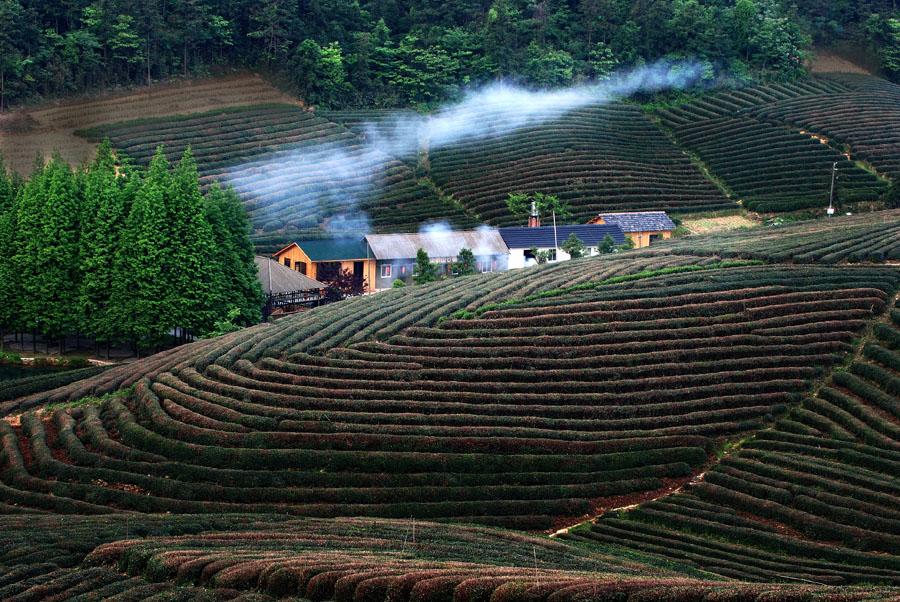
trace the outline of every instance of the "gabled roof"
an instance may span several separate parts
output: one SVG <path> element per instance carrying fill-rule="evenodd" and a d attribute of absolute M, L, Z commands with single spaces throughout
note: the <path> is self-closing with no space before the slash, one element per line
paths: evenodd
<path fill-rule="evenodd" d="M 336 239 L 323 239 L 300 241 L 286 247 L 275 254 L 276 255 L 296 244 L 313 262 L 326 261 L 359 260 L 370 259 L 371 255 L 364 240 L 351 238 L 338 238 Z"/>
<path fill-rule="evenodd" d="M 662 211 L 649 211 L 645 212 L 636 212 L 604 213 L 597 215 L 607 224 L 618 225 L 625 232 L 650 232 L 674 230 L 676 226 L 666 213 Z"/>
<path fill-rule="evenodd" d="M 509 249 L 554 248 L 557 244 L 561 246 L 568 237 L 573 233 L 588 247 L 596 246 L 608 235 L 612 237 L 616 244 L 624 244 L 625 238 L 622 229 L 616 225 L 590 225 L 565 225 L 556 227 L 556 235 L 554 239 L 554 230 L 553 226 L 529 227 L 511 227 L 499 228 L 499 232 Z"/>
<path fill-rule="evenodd" d="M 315 290 L 326 288 L 326 285 L 287 267 L 273 259 L 261 256 L 254 257 L 257 268 L 257 276 L 266 295 L 288 293 L 307 290 Z"/>
<path fill-rule="evenodd" d="M 477 230 L 457 231 L 441 231 L 412 234 L 371 234 L 366 236 L 366 240 L 377 260 L 412 259 L 416 257 L 418 249 L 424 249 L 432 259 L 456 257 L 462 248 L 468 248 L 477 256 L 504 255 L 508 253 L 508 249 L 502 238 L 496 229 L 482 228 Z"/>

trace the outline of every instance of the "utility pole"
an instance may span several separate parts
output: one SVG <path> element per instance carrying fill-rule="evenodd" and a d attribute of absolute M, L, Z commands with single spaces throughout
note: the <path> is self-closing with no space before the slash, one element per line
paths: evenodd
<path fill-rule="evenodd" d="M 557 230 L 555 214 L 555 208 L 552 212 L 553 220 L 553 230 L 554 236 L 555 254 L 556 256 L 555 261 L 558 261 L 558 252 L 559 248 L 557 234 Z"/>
<path fill-rule="evenodd" d="M 838 163 L 835 161 L 833 165 L 831 183 L 831 188 L 830 192 L 829 205 L 827 209 L 827 215 L 831 216 L 836 212 L 833 205 L 834 201 L 835 183 L 836 179 L 837 167 Z"/>

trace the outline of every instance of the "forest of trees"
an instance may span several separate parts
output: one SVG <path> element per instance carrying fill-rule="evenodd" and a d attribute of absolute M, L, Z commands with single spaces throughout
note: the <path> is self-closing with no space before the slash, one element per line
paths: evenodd
<path fill-rule="evenodd" d="M 724 71 L 736 77 L 791 77 L 800 72 L 812 31 L 823 42 L 855 34 L 876 48 L 889 70 L 900 63 L 900 25 L 895 1 L 741 0 L 148 0 L 140 3 L 123 0 L 0 0 L 0 109 L 8 103 L 207 72 L 219 67 L 246 66 L 263 69 L 279 78 L 312 104 L 334 106 L 427 106 L 457 93 L 463 86 L 499 77 L 520 78 L 531 85 L 554 86 L 602 76 L 614 69 L 663 58 L 691 57 L 705 62 L 708 78 Z"/>
<path fill-rule="evenodd" d="M 258 323 L 264 298 L 256 274 L 249 222 L 235 192 L 214 185 L 202 195 L 196 167 L 189 148 L 178 164 L 170 167 L 160 148 L 147 170 L 119 164 L 108 143 L 101 144 L 94 162 L 82 169 L 73 170 L 60 157 L 36 168 L 27 182 L 8 174 L 0 162 L 0 300 L 0 334 L 11 331 L 38 334 L 65 347 L 65 338 L 78 335 L 103 343 L 129 343 L 144 350 L 209 332 L 231 312 L 240 324 Z"/>

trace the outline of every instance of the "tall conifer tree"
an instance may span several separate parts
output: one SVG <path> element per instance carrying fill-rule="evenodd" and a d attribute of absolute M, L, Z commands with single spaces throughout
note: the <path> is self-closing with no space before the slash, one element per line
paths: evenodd
<path fill-rule="evenodd" d="M 107 319 L 113 285 L 113 267 L 117 255 L 126 249 L 120 249 L 120 239 L 127 217 L 125 189 L 123 180 L 117 177 L 115 159 L 108 140 L 99 147 L 96 158 L 83 175 L 83 199 L 81 217 L 80 249 L 82 278 L 78 301 L 81 330 L 100 341 L 109 342 L 116 333 L 115 324 Z"/>
<path fill-rule="evenodd" d="M 17 217 L 17 195 L 18 181 L 7 173 L 2 157 L 0 157 L 0 284 L 0 341 L 0 349 L 3 344 L 2 336 L 4 332 L 20 326 L 17 322 L 19 317 L 17 308 L 20 295 L 18 293 L 18 273 L 13 264 L 13 258 L 15 251 L 15 236 Z"/>
<path fill-rule="evenodd" d="M 195 334 L 203 334 L 212 328 L 215 320 L 225 314 L 215 311 L 223 305 L 223 280 L 217 269 L 216 255 L 218 251 L 213 240 L 212 230 L 204 215 L 204 201 L 199 186 L 197 167 L 189 146 L 175 168 L 166 199 L 170 233 L 173 243 L 168 264 L 167 287 L 169 302 L 174 309 L 176 320 L 175 326 L 189 329 Z"/>
<path fill-rule="evenodd" d="M 207 192 L 204 206 L 206 219 L 210 224 L 216 246 L 215 258 L 218 272 L 223 280 L 223 306 L 215 309 L 219 316 L 225 316 L 230 309 L 235 308 L 240 310 L 239 320 L 242 324 L 251 325 L 259 322 L 261 318 L 261 308 L 264 302 L 264 296 L 257 276 L 253 245 L 250 239 L 251 226 L 249 220 L 237 194 L 230 188 L 223 189 L 216 182 Z"/>
<path fill-rule="evenodd" d="M 112 309 L 110 316 L 119 332 L 130 338 L 139 346 L 151 346 L 159 343 L 165 334 L 177 325 L 176 311 L 172 304 L 164 267 L 170 264 L 172 242 L 168 220 L 166 197 L 171 187 L 171 179 L 166 158 L 160 147 L 152 160 L 148 172 L 137 189 L 121 236 L 120 251 L 117 255 L 113 280 Z"/>
<path fill-rule="evenodd" d="M 21 280 L 21 316 L 26 325 L 50 337 L 58 337 L 76 332 L 78 324 L 76 306 L 80 277 L 78 241 L 80 193 L 76 175 L 61 157 L 56 156 L 44 167 L 39 167 L 25 186 L 18 209 L 17 239 L 14 263 Z"/>

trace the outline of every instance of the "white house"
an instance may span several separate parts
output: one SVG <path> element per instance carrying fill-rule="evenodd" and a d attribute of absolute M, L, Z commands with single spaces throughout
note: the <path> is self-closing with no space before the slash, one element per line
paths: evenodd
<path fill-rule="evenodd" d="M 535 251 L 547 251 L 551 262 L 567 260 L 571 258 L 560 246 L 574 233 L 583 243 L 591 255 L 597 254 L 597 249 L 607 235 L 611 237 L 617 246 L 625 243 L 625 235 L 618 225 L 564 225 L 555 227 L 549 226 L 507 227 L 498 229 L 501 237 L 509 249 L 509 269 L 513 269 L 525 267 L 536 262 Z"/>

